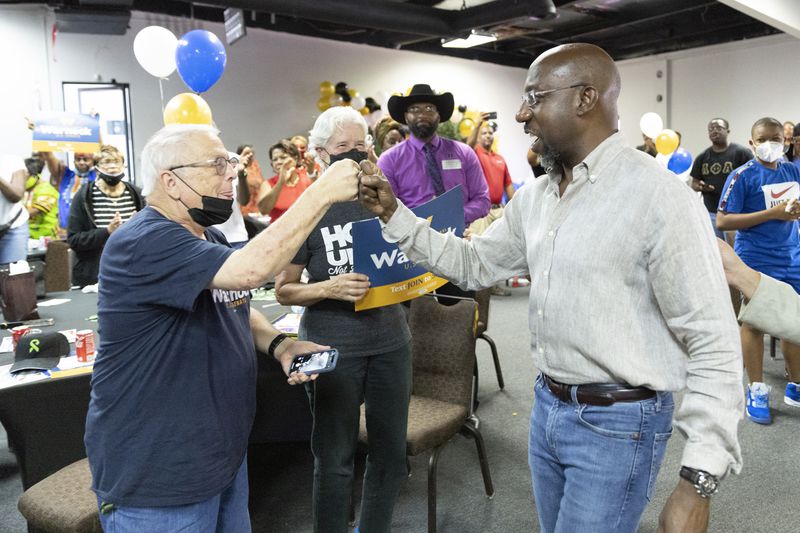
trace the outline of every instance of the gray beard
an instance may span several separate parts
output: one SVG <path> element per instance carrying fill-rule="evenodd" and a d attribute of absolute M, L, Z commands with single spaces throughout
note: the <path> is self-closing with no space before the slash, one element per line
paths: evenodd
<path fill-rule="evenodd" d="M 553 149 L 546 145 L 544 145 L 545 148 L 543 153 L 539 154 L 540 164 L 549 174 L 553 168 L 563 167 L 563 164 L 560 152 Z"/>

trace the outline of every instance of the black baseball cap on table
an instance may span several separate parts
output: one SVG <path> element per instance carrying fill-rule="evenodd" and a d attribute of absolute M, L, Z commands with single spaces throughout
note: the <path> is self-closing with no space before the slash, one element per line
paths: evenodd
<path fill-rule="evenodd" d="M 9 371 L 11 373 L 27 370 L 49 370 L 57 365 L 61 357 L 70 354 L 69 340 L 59 332 L 46 333 L 27 334 L 21 337 L 15 351 L 15 361 Z"/>

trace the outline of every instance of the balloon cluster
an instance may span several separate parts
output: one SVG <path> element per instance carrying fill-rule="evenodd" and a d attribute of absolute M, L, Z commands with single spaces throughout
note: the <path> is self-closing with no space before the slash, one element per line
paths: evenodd
<path fill-rule="evenodd" d="M 342 106 L 349 106 L 357 110 L 363 115 L 367 115 L 375 110 L 370 105 L 379 107 L 374 99 L 361 96 L 357 90 L 348 87 L 347 82 L 339 82 L 335 85 L 329 81 L 322 81 L 319 87 L 320 93 L 320 97 L 317 102 L 317 107 L 320 111 L 324 111 L 331 107 Z"/>
<path fill-rule="evenodd" d="M 666 161 L 666 167 L 676 174 L 681 174 L 687 171 L 691 167 L 692 161 L 692 156 L 688 151 L 679 146 L 680 140 L 677 132 L 670 129 L 664 129 L 662 119 L 656 112 L 648 112 L 643 115 L 640 120 L 640 129 L 644 135 L 654 140 L 657 151 L 660 157 L 655 157 L 660 163 Z"/>
<path fill-rule="evenodd" d="M 177 69 L 183 81 L 192 92 L 181 93 L 172 98 L 163 109 L 164 125 L 177 123 L 186 124 L 212 124 L 211 108 L 199 94 L 207 91 L 220 79 L 226 66 L 227 58 L 224 46 L 216 35 L 206 30 L 192 30 L 179 39 L 168 29 L 158 26 L 150 26 L 139 31 L 134 40 L 134 55 L 141 66 L 150 74 L 158 78 L 164 79 Z"/>

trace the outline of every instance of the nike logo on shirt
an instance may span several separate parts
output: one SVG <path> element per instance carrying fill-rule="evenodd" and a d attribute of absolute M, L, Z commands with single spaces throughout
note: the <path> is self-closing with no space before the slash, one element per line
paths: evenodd
<path fill-rule="evenodd" d="M 770 193 L 773 199 L 777 199 L 781 197 L 784 194 L 791 189 L 793 185 L 790 185 L 790 186 L 783 190 L 777 193 L 773 192 Z"/>

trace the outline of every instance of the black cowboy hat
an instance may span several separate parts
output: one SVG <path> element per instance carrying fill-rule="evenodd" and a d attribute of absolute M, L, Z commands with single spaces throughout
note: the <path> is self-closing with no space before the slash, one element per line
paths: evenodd
<path fill-rule="evenodd" d="M 427 102 L 435 105 L 438 111 L 440 121 L 444 122 L 450 119 L 452 115 L 454 107 L 454 99 L 452 94 L 448 92 L 440 94 L 436 94 L 428 84 L 417 84 L 412 87 L 410 93 L 406 96 L 400 96 L 394 95 L 389 98 L 388 103 L 389 114 L 393 119 L 402 124 L 406 124 L 405 115 L 406 109 L 412 104 L 420 102 Z"/>

